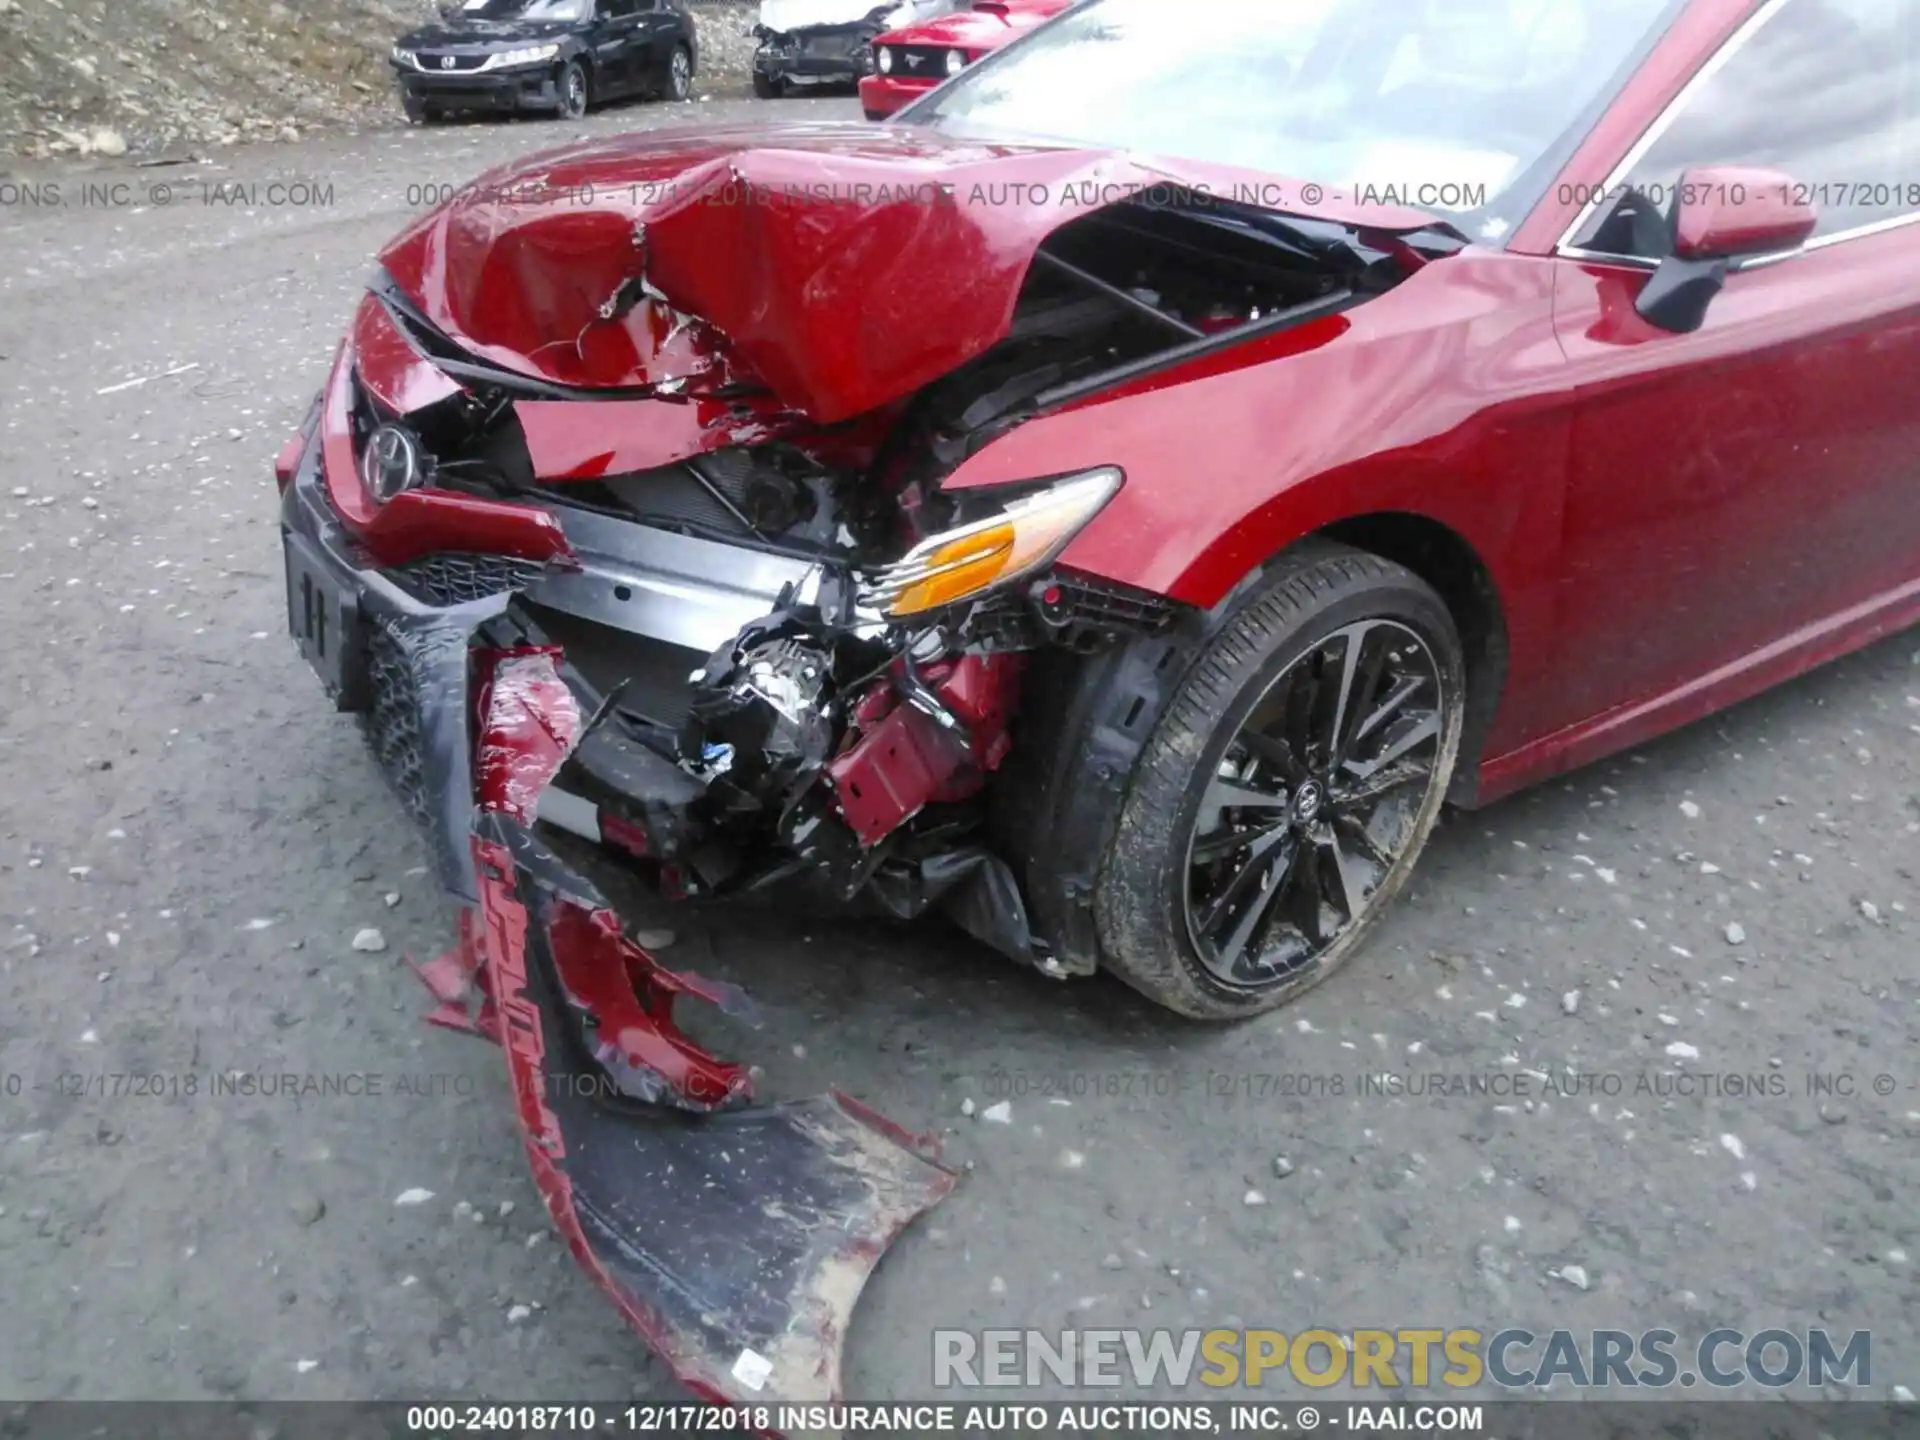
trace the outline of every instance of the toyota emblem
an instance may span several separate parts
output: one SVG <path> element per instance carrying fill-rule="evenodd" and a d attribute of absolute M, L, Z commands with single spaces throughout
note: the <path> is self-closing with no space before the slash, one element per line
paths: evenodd
<path fill-rule="evenodd" d="M 397 425 L 383 423 L 369 436 L 361 461 L 361 478 L 376 502 L 382 503 L 421 483 L 423 466 L 419 443 L 411 432 Z"/>

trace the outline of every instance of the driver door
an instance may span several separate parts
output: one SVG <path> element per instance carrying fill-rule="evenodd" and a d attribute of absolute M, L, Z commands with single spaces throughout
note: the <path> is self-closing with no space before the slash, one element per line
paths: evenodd
<path fill-rule="evenodd" d="M 1661 699 L 1704 712 L 1749 681 L 1754 689 L 1817 658 L 1823 639 L 1880 610 L 1893 617 L 1903 592 L 1920 591 L 1920 223 L 1920 0 L 1788 0 L 1762 9 L 1640 142 L 1601 204 L 1571 232 L 1556 293 L 1556 325 L 1577 384 L 1557 622 L 1568 664 L 1551 729 L 1617 710 L 1623 724 Z M 1693 165 L 1764 165 L 1791 175 L 1822 217 L 1802 250 L 1736 264 L 1697 333 L 1673 334 L 1643 321 L 1633 305 L 1671 240 L 1662 220 L 1678 176 Z"/>

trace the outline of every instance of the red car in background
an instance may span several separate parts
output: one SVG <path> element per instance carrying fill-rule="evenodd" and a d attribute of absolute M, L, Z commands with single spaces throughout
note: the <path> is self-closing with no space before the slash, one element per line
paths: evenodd
<path fill-rule="evenodd" d="M 977 0 L 969 9 L 881 35 L 873 41 L 874 59 L 871 71 L 860 81 L 859 92 L 866 119 L 885 119 L 972 64 L 1073 5 L 1079 0 Z"/>

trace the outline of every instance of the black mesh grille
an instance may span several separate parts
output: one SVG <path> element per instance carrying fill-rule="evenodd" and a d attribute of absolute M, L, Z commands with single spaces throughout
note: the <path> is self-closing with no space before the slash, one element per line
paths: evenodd
<path fill-rule="evenodd" d="M 533 583 L 541 574 L 544 566 L 529 561 L 484 554 L 446 553 L 425 557 L 389 571 L 390 578 L 420 601 L 437 606 L 452 606 L 523 588 Z"/>
<path fill-rule="evenodd" d="M 488 57 L 484 54 L 419 51 L 418 56 L 419 68 L 431 73 L 471 73 L 478 70 Z"/>
<path fill-rule="evenodd" d="M 799 36 L 799 52 L 809 57 L 843 59 L 853 57 L 859 53 L 870 37 L 870 31 L 862 27 L 834 27 L 809 31 Z"/>
<path fill-rule="evenodd" d="M 950 47 L 915 45 L 890 47 L 895 50 L 895 63 L 893 73 L 894 77 L 945 79 L 947 75 L 946 64 Z"/>
<path fill-rule="evenodd" d="M 369 743 L 386 778 L 416 823 L 427 824 L 431 804 L 425 775 L 419 699 L 412 666 L 399 639 L 384 625 L 374 624 L 369 639 L 371 704 L 363 719 Z"/>

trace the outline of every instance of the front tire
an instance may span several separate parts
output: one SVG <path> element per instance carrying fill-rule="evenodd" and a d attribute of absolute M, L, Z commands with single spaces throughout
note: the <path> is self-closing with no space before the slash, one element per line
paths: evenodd
<path fill-rule="evenodd" d="M 664 98 L 677 102 L 685 102 L 691 96 L 693 77 L 693 62 L 690 50 L 684 45 L 676 45 L 669 59 Z"/>
<path fill-rule="evenodd" d="M 558 83 L 557 119 L 576 120 L 585 117 L 590 99 L 590 84 L 585 68 L 578 59 L 568 61 L 562 70 Z"/>
<path fill-rule="evenodd" d="M 756 71 L 752 78 L 753 92 L 756 97 L 762 99 L 778 99 L 785 93 L 783 83 L 775 78 Z"/>
<path fill-rule="evenodd" d="M 1095 886 L 1094 912 L 1104 964 L 1128 984 L 1169 1009 L 1192 1018 L 1229 1020 L 1273 1010 L 1323 981 L 1357 952 L 1406 882 L 1437 820 L 1459 754 L 1466 698 L 1462 647 L 1450 613 L 1433 589 L 1399 565 L 1341 546 L 1316 541 L 1283 558 L 1206 642 L 1142 754 Z"/>

